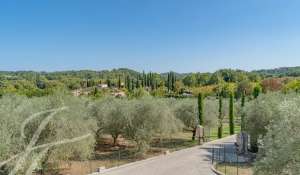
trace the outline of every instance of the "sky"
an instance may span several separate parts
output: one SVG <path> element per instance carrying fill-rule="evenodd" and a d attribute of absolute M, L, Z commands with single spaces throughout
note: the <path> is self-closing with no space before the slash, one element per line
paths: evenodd
<path fill-rule="evenodd" d="M 117 68 L 129 68 L 141 71 L 167 72 L 171 70 L 179 72 L 210 72 L 224 68 L 252 70 L 290 66 L 300 66 L 300 0 L 294 0 L 41 0 L 0 0 L 0 70 L 25 70 L 48 71 L 89 69 L 98 70 Z"/>

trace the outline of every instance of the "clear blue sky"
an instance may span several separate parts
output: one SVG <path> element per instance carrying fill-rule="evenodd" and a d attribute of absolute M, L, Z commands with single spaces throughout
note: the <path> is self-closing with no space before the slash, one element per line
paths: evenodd
<path fill-rule="evenodd" d="M 77 69 L 89 69 L 98 70 L 125 67 L 140 70 L 164 72 L 171 70 L 181 72 L 202 71 L 213 71 L 220 68 L 236 68 L 249 70 L 265 68 L 300 65 L 300 0 L 294 0 L 79 0 L 21 0 L 17 1 L 11 0 L 0 0 L 0 70 L 43 70 L 48 71 Z"/>

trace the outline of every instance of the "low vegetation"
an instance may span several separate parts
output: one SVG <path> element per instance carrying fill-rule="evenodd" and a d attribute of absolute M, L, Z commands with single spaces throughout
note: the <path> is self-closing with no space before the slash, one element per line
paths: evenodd
<path fill-rule="evenodd" d="M 216 170 L 227 175 L 253 175 L 252 166 L 253 165 L 247 164 L 237 164 L 231 163 L 233 164 L 227 163 L 221 163 L 223 164 L 219 164 L 216 166 Z"/>
<path fill-rule="evenodd" d="M 37 141 L 34 146 L 52 143 L 85 135 L 90 133 L 90 136 L 75 143 L 64 144 L 49 148 L 39 163 L 39 168 L 43 171 L 57 171 L 62 161 L 66 162 L 84 160 L 90 160 L 95 158 L 98 146 L 103 141 L 103 137 L 108 135 L 112 137 L 112 148 L 128 147 L 137 157 L 147 156 L 148 152 L 155 142 L 168 149 L 168 142 L 177 148 L 182 148 L 198 144 L 192 141 L 192 137 L 195 127 L 199 122 L 197 115 L 198 106 L 196 99 L 171 99 L 155 98 L 148 96 L 131 99 L 121 99 L 110 97 L 103 98 L 96 100 L 71 96 L 62 93 L 44 97 L 26 98 L 28 97 L 10 95 L 4 96 L 0 99 L 1 126 L 0 149 L 0 160 L 3 161 L 8 159 L 14 155 L 24 151 L 36 133 L 36 131 L 48 117 L 52 114 L 51 110 L 67 107 L 58 111 L 49 121 L 45 126 L 39 136 Z M 203 102 L 203 124 L 207 130 L 213 133 L 218 123 L 218 100 L 214 98 L 208 97 Z M 30 152 L 28 163 L 44 150 L 38 149 Z M 181 141 L 176 139 L 176 135 L 180 135 L 183 131 L 190 134 Z M 30 166 L 24 163 L 24 166 L 17 171 L 22 174 Z M 7 164 L 1 169 L 11 169 L 16 161 L 12 161 L 11 164 Z M 27 122 L 24 128 L 25 136 L 21 135 L 21 129 L 25 120 Z M 31 119 L 31 116 L 42 111 L 46 111 L 38 116 Z"/>

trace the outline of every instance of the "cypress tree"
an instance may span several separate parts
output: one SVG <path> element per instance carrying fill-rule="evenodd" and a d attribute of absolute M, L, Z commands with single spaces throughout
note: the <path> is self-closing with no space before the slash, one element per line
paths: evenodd
<path fill-rule="evenodd" d="M 170 92 L 170 73 L 168 73 L 167 78 L 166 87 L 167 85 L 168 92 Z"/>
<path fill-rule="evenodd" d="M 150 86 L 151 88 L 151 72 L 149 72 L 148 77 L 147 81 L 148 79 L 148 83 L 147 83 L 149 88 Z"/>
<path fill-rule="evenodd" d="M 118 87 L 120 90 L 121 86 L 121 76 L 119 74 L 118 81 Z"/>
<path fill-rule="evenodd" d="M 242 111 L 241 116 L 241 131 L 244 131 L 245 127 L 245 114 L 243 110 L 245 105 L 245 91 L 243 91 L 241 101 L 241 107 Z"/>
<path fill-rule="evenodd" d="M 151 76 L 151 89 L 154 90 L 155 88 L 155 81 L 153 73 Z"/>
<path fill-rule="evenodd" d="M 218 131 L 218 138 L 222 138 L 223 132 L 223 122 L 222 124 L 223 116 L 222 109 L 223 105 L 221 93 L 219 93 L 219 114 L 218 118 L 219 122 Z"/>
<path fill-rule="evenodd" d="M 98 93 L 99 92 L 97 87 L 95 87 L 94 90 L 93 94 L 95 97 Z"/>
<path fill-rule="evenodd" d="M 110 79 L 107 79 L 106 82 L 108 87 L 110 88 L 111 87 L 111 83 Z"/>
<path fill-rule="evenodd" d="M 140 82 L 139 77 L 137 77 L 136 84 L 136 88 L 140 88 Z"/>
<path fill-rule="evenodd" d="M 131 91 L 131 81 L 129 76 L 127 76 L 126 79 L 126 87 L 128 91 Z"/>
<path fill-rule="evenodd" d="M 171 72 L 171 88 L 173 92 L 175 89 L 175 84 L 176 78 L 174 72 Z"/>
<path fill-rule="evenodd" d="M 144 70 L 141 76 L 141 86 L 144 87 L 145 87 L 144 84 L 144 73 L 145 75 Z"/>
<path fill-rule="evenodd" d="M 146 73 L 145 78 L 146 87 L 149 87 L 149 74 L 147 74 Z"/>
<path fill-rule="evenodd" d="M 147 74 L 144 74 L 144 87 L 147 87 Z"/>
<path fill-rule="evenodd" d="M 151 72 L 150 72 L 147 77 L 147 86 L 150 87 L 151 85 Z"/>
<path fill-rule="evenodd" d="M 229 108 L 229 123 L 230 135 L 233 135 L 234 133 L 234 98 L 233 93 L 230 93 L 230 97 Z"/>
<path fill-rule="evenodd" d="M 254 87 L 253 92 L 253 97 L 256 99 L 259 95 L 261 90 L 259 86 L 255 86 L 257 87 Z"/>
<path fill-rule="evenodd" d="M 204 104 L 203 100 L 204 102 L 204 98 L 202 94 L 203 93 L 199 93 L 198 98 L 198 110 L 199 124 L 202 125 L 203 125 L 204 121 L 203 118 L 204 110 L 203 105 L 204 107 L 203 102 Z"/>
<path fill-rule="evenodd" d="M 134 79 L 132 79 L 131 82 L 131 90 L 134 90 L 135 88 Z"/>
<path fill-rule="evenodd" d="M 173 73 L 173 78 L 174 76 L 173 81 L 173 89 L 175 92 L 176 84 L 176 76 L 174 72 Z"/>

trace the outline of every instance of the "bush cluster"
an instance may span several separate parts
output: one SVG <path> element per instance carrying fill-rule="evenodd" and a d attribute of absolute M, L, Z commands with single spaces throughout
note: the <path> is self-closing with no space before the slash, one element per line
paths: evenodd
<path fill-rule="evenodd" d="M 92 133 L 97 129 L 93 118 L 89 116 L 88 105 L 88 101 L 70 96 L 62 96 L 58 94 L 53 96 L 38 98 L 33 98 L 29 99 L 24 97 L 16 96 L 5 96 L 0 99 L 0 162 L 7 160 L 13 156 L 24 152 L 30 144 L 34 147 L 66 140 L 71 139 Z M 30 164 L 28 162 L 38 158 L 38 153 L 45 152 L 45 154 L 38 162 L 40 168 L 45 169 L 45 167 L 54 166 L 59 162 L 56 161 L 75 159 L 81 160 L 88 159 L 92 154 L 95 141 L 92 135 L 76 142 L 58 145 L 47 148 L 43 147 L 30 151 L 26 161 L 22 165 L 18 171 L 22 175 Z M 39 129 L 51 114 L 50 110 L 64 107 L 62 106 L 68 107 L 57 112 L 41 129 L 39 134 L 36 133 L 40 130 Z M 17 157 L 15 160 L 6 165 L 6 167 L 11 168 L 18 159 Z M 33 115 L 45 111 L 45 112 L 29 120 L 29 117 Z M 35 142 L 32 141 L 36 138 Z"/>
<path fill-rule="evenodd" d="M 153 138 L 159 138 L 172 137 L 175 133 L 184 130 L 194 130 L 196 125 L 199 124 L 198 118 L 197 99 L 176 99 L 156 98 L 148 96 L 130 99 L 121 99 L 110 97 L 106 97 L 94 100 L 70 96 L 63 94 L 55 94 L 50 96 L 29 98 L 20 96 L 3 96 L 0 100 L 0 162 L 6 160 L 15 155 L 25 150 L 30 143 L 35 134 L 38 129 L 51 113 L 47 110 L 57 109 L 64 106 L 67 108 L 60 111 L 55 114 L 44 127 L 37 140 L 34 146 L 57 142 L 64 140 L 89 134 L 90 136 L 82 140 L 76 142 L 54 146 L 48 149 L 37 149 L 30 152 L 29 160 L 25 162 L 30 162 L 36 158 L 43 150 L 45 154 L 38 163 L 41 169 L 54 168 L 60 161 L 79 160 L 85 160 L 91 158 L 95 150 L 95 146 L 105 133 L 112 136 L 114 145 L 118 145 L 118 139 L 122 137 L 135 143 L 137 152 L 142 154 L 146 152 Z M 218 100 L 214 98 L 206 98 L 203 103 L 203 122 L 205 127 L 210 128 L 214 127 L 218 125 Z M 22 175 L 29 165 L 25 163 L 19 171 Z M 48 111 L 40 115 L 29 120 L 30 116 L 43 111 Z M 12 168 L 15 161 L 13 161 L 4 168 Z M 23 127 L 25 135 L 20 134 Z M 24 125 L 24 121 L 29 121 Z"/>
<path fill-rule="evenodd" d="M 260 175 L 271 175 L 300 174 L 300 146 L 299 148 L 300 139 L 299 135 L 300 129 L 300 113 L 299 109 L 300 101 L 300 97 L 296 94 L 269 93 L 258 97 L 257 99 L 249 103 L 245 110 L 246 116 L 246 131 L 250 134 L 252 147 L 258 149 L 257 161 L 255 164 L 255 174 Z"/>

